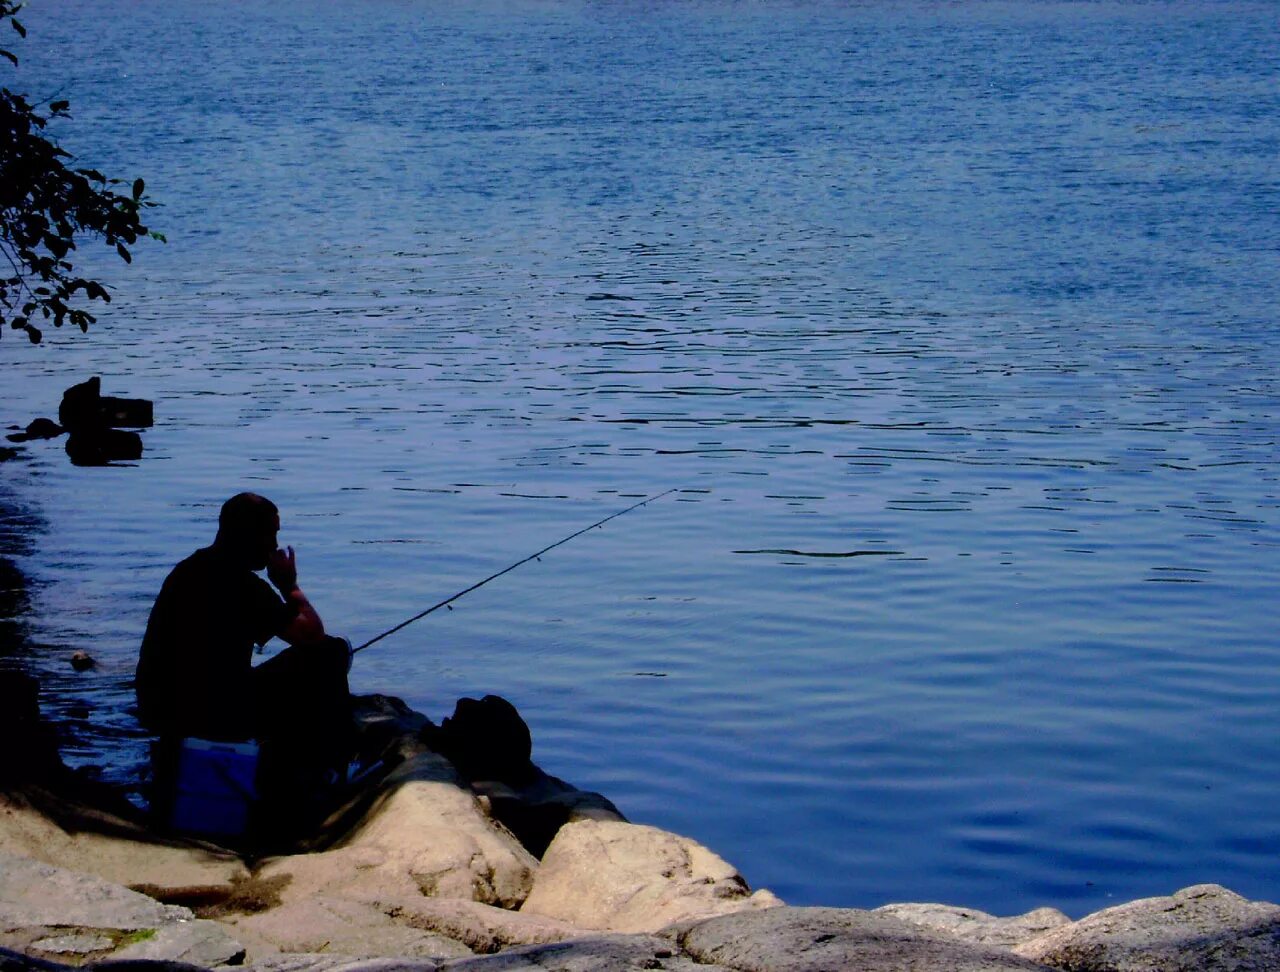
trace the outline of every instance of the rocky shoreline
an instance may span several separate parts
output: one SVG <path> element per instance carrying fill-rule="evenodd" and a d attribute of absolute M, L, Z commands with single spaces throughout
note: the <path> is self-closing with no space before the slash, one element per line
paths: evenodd
<path fill-rule="evenodd" d="M 576 789 L 529 764 L 516 781 L 479 778 L 432 746 L 432 724 L 393 698 L 370 696 L 358 700 L 363 744 L 379 752 L 391 768 L 376 784 L 363 788 L 287 852 L 250 857 L 213 844 L 152 834 L 132 806 L 65 770 L 36 715 L 11 705 L 3 720 L 19 744 L 6 755 L 0 780 L 0 972 L 91 966 L 260 970 L 264 972 L 459 972 L 463 970 L 722 969 L 743 972 L 836 969 L 959 972 L 1054 969 L 1070 972 L 1257 972 L 1280 969 L 1280 906 L 1246 899 L 1212 884 L 1100 911 L 1076 922 L 1052 908 L 1004 918 L 941 904 L 898 904 L 867 910 L 789 907 L 766 890 L 752 890 L 736 869 L 703 846 L 681 836 L 629 822 L 605 797 Z"/>

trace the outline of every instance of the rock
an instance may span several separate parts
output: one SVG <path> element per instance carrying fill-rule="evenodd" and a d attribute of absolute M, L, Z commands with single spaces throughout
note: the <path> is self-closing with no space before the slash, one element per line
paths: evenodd
<path fill-rule="evenodd" d="M 65 390 L 58 412 L 60 425 L 71 432 L 89 428 L 96 428 L 100 426 L 99 404 L 101 396 L 101 378 L 96 376 Z"/>
<path fill-rule="evenodd" d="M 0 854 L 0 942 L 6 946 L 37 957 L 71 956 L 77 959 L 153 959 L 184 962 L 209 967 L 243 960 L 245 949 L 214 922 L 198 920 L 187 909 L 163 904 L 137 892 L 88 874 L 55 867 L 12 854 Z"/>
<path fill-rule="evenodd" d="M 529 895 L 521 909 L 522 913 L 546 916 L 587 928 L 620 932 L 652 932 L 678 921 L 748 909 L 767 908 L 781 903 L 768 891 L 752 892 L 736 869 L 695 841 L 651 827 L 621 822 L 584 820 L 565 826 L 548 848 Z"/>
<path fill-rule="evenodd" d="M 537 862 L 508 831 L 490 818 L 479 800 L 461 785 L 449 764 L 436 754 L 421 753 L 406 760 L 382 782 L 373 805 L 356 829 L 327 851 L 271 859 L 258 873 L 263 877 L 287 875 L 292 879 L 284 893 L 286 903 L 320 891 L 415 893 L 472 900 L 514 908 L 526 898 Z"/>
<path fill-rule="evenodd" d="M 190 912 L 162 904 L 147 896 L 88 874 L 57 867 L 14 854 L 0 853 L 0 926 L 11 928 L 22 926 L 78 926 L 121 929 L 151 928 L 179 917 L 190 917 Z"/>
<path fill-rule="evenodd" d="M 532 743 L 528 726 L 512 704 L 499 696 L 487 695 L 481 699 L 459 698 L 452 715 L 445 718 L 439 728 L 428 722 L 418 731 L 418 738 L 427 748 L 447 758 L 474 793 L 486 800 L 494 817 L 512 832 L 526 849 L 540 859 L 563 824 L 582 819 L 625 821 L 623 815 L 603 795 L 582 791 L 542 771 L 531 761 Z"/>
<path fill-rule="evenodd" d="M 381 958 L 363 959 L 340 955 L 310 954 L 283 954 L 268 957 L 245 968 L 245 972 L 435 972 L 440 966 L 431 960 L 398 958 Z M 120 972 L 113 968 L 110 972 Z"/>
<path fill-rule="evenodd" d="M 223 926 L 212 921 L 194 919 L 179 919 L 173 923 L 160 926 L 153 935 L 141 936 L 112 952 L 108 959 L 112 961 L 174 961 L 205 968 L 242 963 L 246 954 L 244 946 L 231 936 Z"/>
<path fill-rule="evenodd" d="M 676 972 L 716 972 L 720 967 L 695 962 L 675 951 L 670 942 L 656 936 L 646 935 L 605 935 L 576 939 L 556 944 L 518 948 L 496 955 L 479 957 L 446 963 L 440 972 L 591 972 L 595 970 L 636 970 L 663 969 Z"/>
<path fill-rule="evenodd" d="M 855 969 L 859 972 L 902 972 L 909 969 L 924 972 L 1014 972 L 1018 970 L 1043 970 L 1047 967 L 998 949 L 964 943 L 891 916 L 852 909 L 782 907 L 713 918 L 670 933 L 686 953 L 699 963 L 723 965 L 741 972 L 813 972 L 836 969 Z"/>
<path fill-rule="evenodd" d="M 488 800 L 495 818 L 511 830 L 527 850 L 541 859 L 554 838 L 565 824 L 582 820 L 593 820 L 626 822 L 625 818 L 612 802 L 600 794 L 580 790 L 534 766 L 525 782 L 517 788 L 500 781 L 475 780 L 470 783 L 472 791 Z"/>
<path fill-rule="evenodd" d="M 63 793 L 52 793 L 36 787 L 0 792 L 0 852 L 28 857 L 48 864 L 78 870 L 124 886 L 146 885 L 149 893 L 162 895 L 192 888 L 232 890 L 236 882 L 246 880 L 249 874 L 243 862 L 227 851 L 193 842 L 166 841 L 149 834 L 141 824 L 99 809 L 80 806 Z"/>
<path fill-rule="evenodd" d="M 59 954 L 82 955 L 108 951 L 115 947 L 114 939 L 105 935 L 90 933 L 77 933 L 79 934 L 61 935 L 39 939 L 30 944 L 32 949 L 46 954 Z"/>
<path fill-rule="evenodd" d="M 1004 948 L 1011 948 L 1047 931 L 1069 924 L 1072 919 L 1054 908 L 1040 908 L 1019 916 L 1011 917 L 998 917 L 979 911 L 937 904 L 891 904 L 874 909 L 874 914 L 886 914 L 925 928 L 950 935 L 967 942 Z"/>
<path fill-rule="evenodd" d="M 24 431 L 28 439 L 43 439 L 54 438 L 62 434 L 65 430 L 55 422 L 45 417 L 39 417 L 30 422 Z"/>
<path fill-rule="evenodd" d="M 22 431 L 10 434 L 6 438 L 13 442 L 24 442 L 28 441 L 54 438 L 65 432 L 58 424 L 47 418 L 41 417 L 35 419 L 25 427 Z"/>
<path fill-rule="evenodd" d="M 72 668 L 79 673 L 93 669 L 97 666 L 96 660 L 86 652 L 82 650 L 78 650 L 71 655 L 69 660 Z"/>
<path fill-rule="evenodd" d="M 138 459 L 142 454 L 142 440 L 135 432 L 120 431 L 121 428 L 146 428 L 153 424 L 153 404 L 146 400 L 102 397 L 100 378 L 95 377 L 65 390 L 59 409 L 59 423 L 70 433 L 65 449 L 73 464 L 89 466 Z"/>
<path fill-rule="evenodd" d="M 396 912 L 353 900 L 321 893 L 297 902 L 254 915 L 240 917 L 231 921 L 237 936 L 255 947 L 254 952 L 260 954 L 269 949 L 284 952 L 319 952 L 365 958 L 386 957 L 441 959 L 470 956 L 471 949 L 444 934 L 422 929 L 400 920 Z"/>
<path fill-rule="evenodd" d="M 153 402 L 143 399 L 132 399 L 104 396 L 99 399 L 99 413 L 103 422 L 109 427 L 118 428 L 150 428 L 153 424 Z"/>
<path fill-rule="evenodd" d="M 1144 899 L 1100 911 L 1074 923 L 1046 933 L 1017 947 L 1015 953 L 1070 972 L 1273 972 L 1280 967 L 1280 905 L 1249 901 L 1221 886 L 1208 884 L 1186 888 L 1169 897 Z"/>
<path fill-rule="evenodd" d="M 583 929 L 551 919 L 506 910 L 477 902 L 416 895 L 395 897 L 378 893 L 366 899 L 369 904 L 403 924 L 442 935 L 462 943 L 475 953 L 492 953 L 515 946 L 555 943 L 587 934 Z"/>
<path fill-rule="evenodd" d="M 66 430 L 73 433 L 111 428 L 147 428 L 153 425 L 153 404 L 148 400 L 107 397 L 101 396 L 101 378 L 96 376 L 65 390 L 59 409 L 59 421 Z"/>

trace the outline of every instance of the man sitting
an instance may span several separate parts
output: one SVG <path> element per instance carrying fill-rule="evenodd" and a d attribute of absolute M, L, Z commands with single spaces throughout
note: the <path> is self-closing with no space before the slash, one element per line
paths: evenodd
<path fill-rule="evenodd" d="M 296 558 L 292 548 L 278 549 L 279 513 L 274 503 L 253 493 L 239 493 L 222 506 L 215 541 L 179 563 L 167 577 L 151 611 L 136 672 L 136 690 L 141 722 L 160 737 L 154 752 L 157 792 L 151 807 L 162 822 L 166 814 L 178 748 L 183 738 L 223 741 L 257 740 L 262 746 L 257 782 L 261 797 L 278 811 L 315 793 L 319 782 L 345 770 L 353 732 L 347 676 L 352 651 L 345 640 L 326 636 L 321 618 L 297 584 Z M 252 665 L 252 653 L 276 636 L 290 646 L 259 666 Z M 265 568 L 270 584 L 256 574 Z"/>

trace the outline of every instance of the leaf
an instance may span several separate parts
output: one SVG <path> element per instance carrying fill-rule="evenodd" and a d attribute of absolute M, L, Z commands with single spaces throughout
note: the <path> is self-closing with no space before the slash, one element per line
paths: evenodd
<path fill-rule="evenodd" d="M 0 56 L 10 60 L 15 67 L 19 64 L 19 59 L 11 51 L 0 49 Z"/>
<path fill-rule="evenodd" d="M 137 178 L 134 182 L 132 188 L 132 196 L 135 201 L 141 198 L 143 193 L 145 184 L 143 178 Z"/>
<path fill-rule="evenodd" d="M 11 17 L 10 22 L 12 27 L 20 36 L 24 38 L 27 36 L 27 32 L 24 26 L 17 20 Z"/>
<path fill-rule="evenodd" d="M 40 344 L 42 337 L 42 332 L 37 328 L 28 324 L 26 330 L 28 338 L 32 344 Z"/>
<path fill-rule="evenodd" d="M 129 250 L 122 244 L 117 244 L 116 249 L 121 258 L 127 263 L 131 263 L 132 259 Z"/>
<path fill-rule="evenodd" d="M 64 114 L 68 109 L 70 104 L 68 100 L 58 100 L 60 101 L 51 102 L 49 106 L 51 112 L 55 114 Z"/>

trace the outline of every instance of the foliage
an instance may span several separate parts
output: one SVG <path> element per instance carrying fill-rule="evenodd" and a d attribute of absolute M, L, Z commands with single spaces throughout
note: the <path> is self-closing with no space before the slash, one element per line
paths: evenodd
<path fill-rule="evenodd" d="M 163 240 L 162 235 L 149 231 L 141 220 L 143 209 L 155 205 L 145 196 L 143 180 L 137 178 L 124 193 L 114 190 L 123 180 L 109 179 L 94 169 L 69 167 L 75 159 L 55 142 L 46 129 L 51 120 L 69 118 L 69 104 L 65 99 L 33 104 L 25 96 L 0 87 L 0 252 L 11 275 L 0 277 L 0 335 L 7 326 L 24 331 L 33 343 L 39 343 L 42 333 L 36 322 L 52 321 L 55 327 L 69 321 L 84 331 L 97 319 L 81 305 L 92 300 L 110 302 L 110 293 L 101 283 L 77 275 L 69 258 L 79 237 L 98 238 L 131 263 L 130 247 L 146 235 Z M 6 21 L 21 38 L 27 34 L 15 16 L 23 4 L 0 0 L 0 30 Z M 18 59 L 11 51 L 0 48 L 0 58 L 17 67 Z"/>

